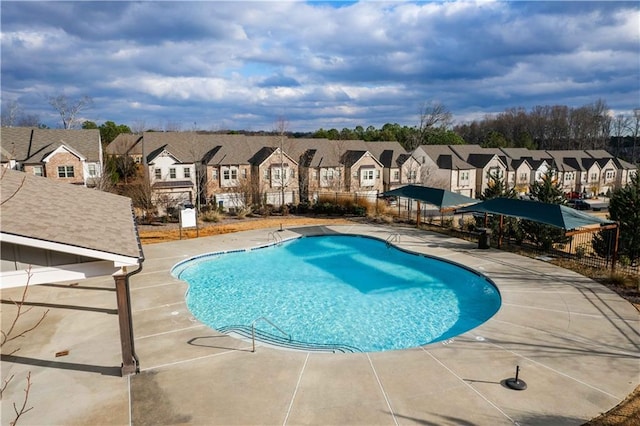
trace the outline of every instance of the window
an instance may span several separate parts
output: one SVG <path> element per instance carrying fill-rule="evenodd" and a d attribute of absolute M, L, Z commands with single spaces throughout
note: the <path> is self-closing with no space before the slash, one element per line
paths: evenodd
<path fill-rule="evenodd" d="M 72 178 L 75 176 L 74 173 L 74 167 L 72 166 L 58 166 L 58 177 L 61 178 Z"/>
<path fill-rule="evenodd" d="M 605 180 L 609 181 L 614 179 L 615 175 L 615 171 L 613 170 L 606 170 L 605 173 Z"/>
<path fill-rule="evenodd" d="M 280 169 L 278 168 L 274 168 L 273 171 L 273 176 L 275 180 L 280 180 Z"/>
<path fill-rule="evenodd" d="M 396 181 L 398 181 L 400 178 L 400 174 L 399 170 L 394 170 L 393 176 L 393 180 Z"/>
<path fill-rule="evenodd" d="M 242 178 L 245 179 L 247 178 L 247 169 L 242 169 Z"/>
<path fill-rule="evenodd" d="M 411 170 L 409 173 L 409 178 L 412 182 L 416 181 L 417 177 L 417 171 L 415 170 Z M 378 173 L 379 175 L 379 172 Z"/>
<path fill-rule="evenodd" d="M 170 179 L 175 179 L 177 175 L 176 174 L 176 168 L 170 168 L 169 171 L 169 175 Z"/>
<path fill-rule="evenodd" d="M 375 170 L 373 169 L 365 169 L 361 171 L 361 185 L 364 186 L 373 186 L 374 182 Z"/>
<path fill-rule="evenodd" d="M 318 171 L 314 169 L 312 174 L 313 178 L 314 179 L 318 179 Z"/>
<path fill-rule="evenodd" d="M 463 182 L 467 182 L 468 184 L 469 176 L 469 172 L 467 171 L 463 171 L 461 172 L 460 173 L 460 181 Z"/>
<path fill-rule="evenodd" d="M 44 175 L 43 171 L 43 167 L 41 166 L 34 166 L 33 169 L 33 174 L 36 176 L 42 176 Z"/>
<path fill-rule="evenodd" d="M 213 169 L 212 172 L 212 178 L 213 180 L 217 180 L 218 178 L 218 171 L 217 169 Z"/>
<path fill-rule="evenodd" d="M 269 169 L 264 169 L 263 178 L 266 180 L 268 180 L 270 175 Z"/>
<path fill-rule="evenodd" d="M 89 164 L 88 167 L 88 173 L 89 177 L 93 177 L 97 176 L 97 169 L 95 164 Z"/>
<path fill-rule="evenodd" d="M 489 175 L 493 176 L 496 178 L 501 178 L 502 176 L 502 174 L 500 168 L 497 167 L 493 167 L 488 170 Z"/>
<path fill-rule="evenodd" d="M 380 179 L 380 170 L 376 170 L 376 178 L 379 179 Z M 415 173 L 414 171 L 413 173 Z"/>
<path fill-rule="evenodd" d="M 154 171 L 155 179 L 161 179 L 162 177 L 161 169 L 159 168 L 155 168 Z"/>
<path fill-rule="evenodd" d="M 564 181 L 570 181 L 574 179 L 574 175 L 573 172 L 565 172 L 564 179 Z"/>
<path fill-rule="evenodd" d="M 591 180 L 592 182 L 596 182 L 598 179 L 598 174 L 596 173 L 592 173 L 591 176 Z"/>
<path fill-rule="evenodd" d="M 223 180 L 229 180 L 230 178 L 230 170 L 228 169 L 224 169 L 223 172 Z"/>
<path fill-rule="evenodd" d="M 238 176 L 238 170 L 236 169 L 231 169 L 231 179 L 233 180 L 237 180 Z"/>
<path fill-rule="evenodd" d="M 184 178 L 188 178 L 187 179 L 191 177 L 191 172 L 190 167 L 185 167 L 184 166 L 183 171 Z"/>
<path fill-rule="evenodd" d="M 522 182 L 527 182 L 528 180 L 528 173 L 524 172 L 521 172 L 519 176 L 519 181 Z"/>
<path fill-rule="evenodd" d="M 329 180 L 333 180 L 334 178 L 334 171 L 335 170 L 331 169 L 329 171 L 328 169 L 327 175 L 327 179 Z"/>

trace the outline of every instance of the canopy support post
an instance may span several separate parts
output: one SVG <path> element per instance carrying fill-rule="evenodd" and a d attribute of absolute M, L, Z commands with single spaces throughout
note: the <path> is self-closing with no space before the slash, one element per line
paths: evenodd
<path fill-rule="evenodd" d="M 498 241 L 497 248 L 500 249 L 501 249 L 503 237 L 503 226 L 504 222 L 503 220 L 504 216 L 502 215 L 500 215 L 499 220 L 499 224 Z"/>
<path fill-rule="evenodd" d="M 131 310 L 131 305 L 129 287 L 129 277 L 142 269 L 141 266 L 136 270 L 131 273 L 127 273 L 125 268 L 113 276 L 115 281 L 118 317 L 119 322 L 122 357 L 121 375 L 124 376 L 139 373 L 139 361 L 135 351 Z"/>
<path fill-rule="evenodd" d="M 421 201 L 417 200 L 417 214 L 416 218 L 417 228 L 420 228 L 420 219 L 421 207 L 420 202 Z"/>
<path fill-rule="evenodd" d="M 615 267 L 617 259 L 619 243 L 619 239 L 620 231 L 619 222 L 616 222 L 615 232 L 614 251 L 613 249 L 612 262 L 611 269 L 612 273 L 615 272 Z"/>

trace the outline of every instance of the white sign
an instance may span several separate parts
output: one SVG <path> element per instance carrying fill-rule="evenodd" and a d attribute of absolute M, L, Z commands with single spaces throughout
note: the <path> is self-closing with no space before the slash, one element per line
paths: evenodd
<path fill-rule="evenodd" d="M 180 217 L 181 227 L 184 228 L 197 227 L 196 218 L 196 210 L 192 208 L 188 208 L 186 209 L 180 210 Z"/>

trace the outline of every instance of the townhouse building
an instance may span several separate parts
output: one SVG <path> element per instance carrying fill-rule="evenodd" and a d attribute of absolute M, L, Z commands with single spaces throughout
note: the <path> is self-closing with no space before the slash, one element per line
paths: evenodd
<path fill-rule="evenodd" d="M 239 208 L 256 202 L 277 205 L 316 199 L 323 193 L 346 192 L 369 197 L 408 184 L 416 184 L 440 188 L 472 197 L 483 193 L 489 183 L 488 174 L 496 175 L 521 194 L 528 192 L 528 188 L 550 170 L 556 173 L 565 193 L 589 196 L 607 193 L 626 184 L 637 171 L 634 165 L 615 157 L 604 150 L 530 150 L 523 148 L 483 148 L 477 145 L 424 145 L 408 153 L 396 142 L 369 142 L 353 140 L 299 139 L 277 136 L 220 135 L 195 132 L 145 132 L 140 135 L 121 134 L 104 150 L 107 156 L 128 156 L 143 169 L 152 192 L 152 199 L 162 212 L 187 203 L 215 203 L 226 208 Z M 19 170 L 38 176 L 89 187 L 95 186 L 102 175 L 104 162 L 99 130 L 77 130 L 18 128 L 0 128 L 0 157 L 3 167 Z"/>
<path fill-rule="evenodd" d="M 102 174 L 103 166 L 102 146 L 99 130 L 95 129 L 87 130 L 72 130 L 17 127 L 1 127 L 0 132 L 2 166 L 8 168 L 59 181 L 90 187 L 96 186 Z"/>
<path fill-rule="evenodd" d="M 382 179 L 383 191 L 389 191 L 408 184 L 416 184 L 422 181 L 422 166 L 412 153 L 408 153 L 398 142 L 383 142 L 369 143 L 367 147 L 382 165 Z"/>
<path fill-rule="evenodd" d="M 416 158 L 420 166 L 419 184 L 426 186 L 443 189 L 473 198 L 477 195 L 476 179 L 477 179 L 476 167 L 466 162 L 452 151 L 449 145 L 421 145 L 413 151 L 413 157 Z"/>
<path fill-rule="evenodd" d="M 515 181 L 513 169 L 505 154 L 495 149 L 483 148 L 478 145 L 449 145 L 450 149 L 461 159 L 472 166 L 473 166 L 475 174 L 475 193 L 476 197 L 482 194 L 489 187 L 490 181 L 489 176 L 493 176 L 499 179 L 504 179 L 509 186 Z"/>

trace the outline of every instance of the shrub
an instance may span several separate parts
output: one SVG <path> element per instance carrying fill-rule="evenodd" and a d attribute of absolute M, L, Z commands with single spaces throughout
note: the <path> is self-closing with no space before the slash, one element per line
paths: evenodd
<path fill-rule="evenodd" d="M 580 244 L 582 245 L 577 246 L 575 250 L 575 253 L 576 257 L 580 258 L 584 258 L 586 254 L 586 248 L 585 244 Z"/>
<path fill-rule="evenodd" d="M 252 213 L 252 211 L 251 207 L 242 207 L 244 208 L 239 208 L 237 211 L 237 218 L 239 219 L 243 219 L 245 218 Z"/>
<path fill-rule="evenodd" d="M 201 219 L 206 222 L 220 222 L 222 219 L 222 213 L 221 213 L 217 210 L 211 210 L 201 214 Z"/>

